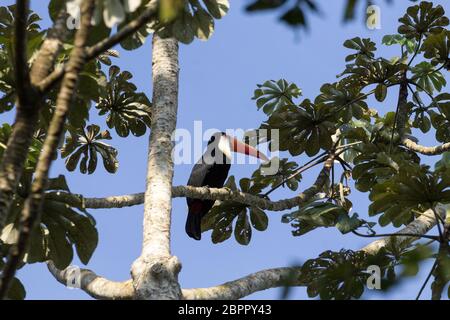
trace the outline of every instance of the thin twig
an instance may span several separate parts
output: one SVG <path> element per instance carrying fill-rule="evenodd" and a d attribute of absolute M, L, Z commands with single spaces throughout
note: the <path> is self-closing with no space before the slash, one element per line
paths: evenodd
<path fill-rule="evenodd" d="M 433 208 L 431 208 L 435 217 L 438 230 L 440 241 L 443 241 L 444 237 L 443 239 L 443 234 L 440 223 L 442 221 L 439 219 L 439 215 L 436 212 L 436 211 L 433 206 Z"/>
<path fill-rule="evenodd" d="M 439 237 L 435 236 L 423 235 L 419 234 L 405 233 L 382 234 L 371 234 L 373 235 L 362 234 L 358 232 L 355 230 L 354 230 L 351 232 L 358 236 L 363 237 L 369 238 L 382 237 L 395 237 L 402 236 L 413 237 L 430 239 L 435 241 L 439 241 Z"/>
<path fill-rule="evenodd" d="M 418 293 L 416 297 L 416 300 L 419 300 L 420 297 L 427 284 L 431 277 L 434 271 L 437 266 L 437 259 L 436 259 L 432 267 L 425 280 Z"/>
<path fill-rule="evenodd" d="M 414 53 L 412 57 L 407 66 L 410 67 L 411 64 L 417 55 L 420 49 L 421 44 L 422 40 L 422 34 L 421 34 L 417 45 Z"/>
<path fill-rule="evenodd" d="M 279 183 L 264 194 L 263 197 L 266 197 L 285 183 L 299 174 L 311 168 L 320 163 L 324 162 L 327 158 L 325 156 L 327 152 L 324 152 L 309 161 L 299 168 L 293 173 L 291 175 L 284 179 Z"/>

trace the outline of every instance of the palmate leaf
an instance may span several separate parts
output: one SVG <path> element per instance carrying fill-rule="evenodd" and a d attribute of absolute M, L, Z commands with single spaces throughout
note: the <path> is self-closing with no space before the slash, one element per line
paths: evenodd
<path fill-rule="evenodd" d="M 355 186 L 359 191 L 364 192 L 371 190 L 373 186 L 389 179 L 399 172 L 400 167 L 414 167 L 419 165 L 420 160 L 418 156 L 414 153 L 402 148 L 396 148 L 389 151 L 389 146 L 385 144 L 380 144 L 366 143 L 357 147 L 359 154 L 353 160 L 354 166 L 352 172 L 352 176 L 355 181 Z"/>
<path fill-rule="evenodd" d="M 424 42 L 421 49 L 423 51 L 426 58 L 431 59 L 431 64 L 434 66 L 438 64 L 443 64 L 448 71 L 450 68 L 450 30 L 444 30 L 437 34 L 432 34 L 427 37 Z"/>
<path fill-rule="evenodd" d="M 383 45 L 391 46 L 395 44 L 397 44 L 405 47 L 407 52 L 411 54 L 413 54 L 416 48 L 416 41 L 413 39 L 409 39 L 401 35 L 397 34 L 392 34 L 394 35 L 385 35 L 382 40 Z"/>
<path fill-rule="evenodd" d="M 305 99 L 299 106 L 287 105 L 281 107 L 269 117 L 263 125 L 270 129 L 279 129 L 279 150 L 284 151 L 288 151 L 293 155 L 298 155 L 304 152 L 309 156 L 313 156 L 319 152 L 321 148 L 328 151 L 332 146 L 332 136 L 336 130 L 335 125 L 332 121 L 333 115 L 328 112 L 328 108 L 323 104 L 314 104 L 309 99 Z"/>
<path fill-rule="evenodd" d="M 358 219 L 357 213 L 350 217 L 347 210 L 341 206 L 328 202 L 314 201 L 302 206 L 297 210 L 282 216 L 282 223 L 290 223 L 293 228 L 292 234 L 295 236 L 300 236 L 320 227 L 336 227 L 343 233 L 347 233 L 360 227 L 364 222 Z"/>
<path fill-rule="evenodd" d="M 124 21 L 126 14 L 136 11 L 141 5 L 144 1 L 140 0 L 97 0 L 96 3 L 96 11 L 94 14 L 94 25 L 98 25 L 102 22 L 110 29 Z M 79 14 L 80 0 L 69 0 L 66 7 L 68 12 L 72 17 L 76 18 Z M 55 11 L 58 6 L 55 2 L 51 8 L 53 9 L 53 16 L 55 15 Z"/>
<path fill-rule="evenodd" d="M 281 79 L 277 81 L 271 80 L 267 81 L 262 84 L 257 85 L 258 88 L 254 91 L 254 95 L 251 99 L 256 100 L 256 102 L 258 109 L 262 108 L 265 114 L 270 115 L 280 107 L 286 105 L 293 105 L 293 99 L 301 96 L 301 90 L 294 83 L 290 83 L 284 79 Z"/>
<path fill-rule="evenodd" d="M 367 104 L 362 94 L 358 88 L 348 88 L 342 87 L 338 82 L 333 84 L 324 84 L 321 88 L 321 94 L 316 97 L 315 104 L 323 104 L 330 109 L 329 112 L 333 112 L 333 110 L 340 110 L 338 115 L 335 117 L 342 117 L 341 121 L 344 123 L 348 123 L 352 118 L 361 119 L 364 115 L 368 108 Z"/>
<path fill-rule="evenodd" d="M 438 141 L 445 143 L 450 141 L 450 94 L 446 93 L 442 93 L 435 97 L 434 101 L 436 102 L 438 108 L 437 112 L 433 110 L 429 110 L 427 111 L 430 117 L 432 125 L 436 130 L 435 136 Z"/>
<path fill-rule="evenodd" d="M 196 38 L 202 40 L 206 40 L 210 38 L 214 31 L 214 20 L 223 18 L 227 13 L 229 9 L 229 0 L 162 0 L 160 8 L 159 20 L 165 24 L 160 30 L 160 34 L 167 36 L 173 36 L 182 43 L 189 44 Z"/>
<path fill-rule="evenodd" d="M 264 211 L 255 207 L 249 207 L 243 204 L 230 201 L 225 201 L 215 205 L 206 215 L 202 220 L 202 232 L 212 230 L 211 238 L 213 243 L 220 243 L 230 238 L 234 231 L 234 235 L 237 242 L 242 245 L 249 245 L 252 234 L 252 227 L 259 231 L 265 231 L 268 225 L 268 218 Z M 254 194 L 260 192 L 260 187 L 255 184 L 248 178 L 243 178 L 239 183 L 241 191 Z M 230 176 L 224 186 L 232 190 L 237 190 L 237 188 L 234 176 Z M 233 221 L 236 221 L 233 230 Z"/>
<path fill-rule="evenodd" d="M 250 186 L 250 182 L 252 187 L 243 188 L 242 182 L 247 180 L 245 179 L 241 179 L 241 189 L 246 192 L 254 194 L 258 194 L 263 190 L 269 187 L 274 187 L 284 181 L 290 176 L 295 173 L 298 168 L 298 164 L 293 161 L 288 161 L 288 158 L 279 160 L 278 170 L 276 173 L 268 175 L 264 174 L 264 167 L 257 169 L 252 175 L 251 180 L 247 179 Z M 298 185 L 302 178 L 302 174 L 298 174 L 286 181 L 283 187 L 287 186 L 290 190 L 295 191 L 298 189 Z M 272 159 L 273 162 L 276 159 Z"/>
<path fill-rule="evenodd" d="M 380 225 L 384 226 L 391 223 L 396 227 L 409 223 L 415 216 L 417 212 L 422 212 L 432 207 L 437 203 L 450 203 L 450 176 L 448 172 L 440 173 L 439 172 L 433 173 L 429 172 L 427 167 L 423 166 L 414 170 L 401 167 L 399 173 L 388 180 L 373 187 L 369 197 L 372 202 L 369 208 L 369 215 L 373 216 L 375 215 L 382 214 L 379 219 Z"/>
<path fill-rule="evenodd" d="M 285 0 L 253 0 L 250 4 L 246 6 L 246 12 L 253 12 L 282 9 L 279 18 L 279 20 L 285 23 L 291 27 L 302 28 L 307 29 L 308 25 L 306 15 L 307 12 L 319 13 L 319 9 L 317 5 L 315 0 L 306 0 L 298 1 L 294 2 L 292 6 L 285 6 L 285 4 L 291 4 L 292 2 Z"/>
<path fill-rule="evenodd" d="M 360 56 L 356 58 L 355 63 L 347 64 L 346 69 L 337 77 L 343 77 L 341 80 L 341 85 L 350 88 L 359 88 L 361 89 L 372 84 L 385 84 L 385 85 L 398 82 L 398 78 L 399 72 L 406 69 L 406 65 L 397 60 L 390 61 L 383 59 L 379 59 L 371 61 Z"/>
<path fill-rule="evenodd" d="M 110 173 L 116 173 L 118 166 L 117 155 L 118 153 L 116 149 L 100 140 L 110 140 L 111 136 L 107 130 L 100 132 L 100 127 L 96 125 L 90 125 L 86 127 L 86 131 L 83 129 L 73 129 L 69 130 L 70 135 L 66 138 L 66 142 L 61 151 L 62 158 L 67 158 L 65 163 L 68 170 L 73 171 L 80 162 L 80 172 L 84 174 L 86 173 L 91 174 L 94 172 L 97 166 L 97 153 L 99 153 L 102 159 L 105 169 Z"/>
<path fill-rule="evenodd" d="M 109 70 L 109 82 L 105 85 L 104 93 L 100 98 L 96 107 L 99 111 L 99 115 L 108 114 L 106 122 L 110 129 L 114 128 L 120 137 L 127 137 L 131 133 L 136 136 L 140 136 L 145 134 L 146 130 L 151 124 L 151 104 L 144 93 L 136 92 L 136 86 L 129 81 L 132 77 L 131 73 L 126 71 L 120 72 L 120 68 L 116 66 L 112 66 Z"/>
<path fill-rule="evenodd" d="M 12 61 L 13 57 L 14 37 L 14 19 L 15 5 L 9 6 L 1 6 L 0 9 L 0 94 L 0 114 L 4 112 L 9 111 L 13 108 L 16 100 L 15 87 L 16 87 Z M 41 19 L 36 13 L 29 11 L 28 19 L 26 22 L 27 40 L 27 58 L 31 64 L 35 52 L 39 47 L 43 40 L 44 33 L 41 29 L 38 23 Z"/>
<path fill-rule="evenodd" d="M 441 160 L 440 160 L 435 163 L 435 171 L 450 171 L 450 152 L 446 152 L 442 154 L 442 156 Z"/>
<path fill-rule="evenodd" d="M 42 149 L 43 143 L 42 138 L 37 137 L 33 137 L 25 164 L 24 169 L 29 171 L 34 170 L 38 160 L 39 155 Z M 12 127 L 9 124 L 5 123 L 0 127 L 0 160 L 1 160 L 3 153 L 6 149 L 7 143 L 12 131 Z"/>
<path fill-rule="evenodd" d="M 440 92 L 444 86 L 445 87 L 447 83 L 444 77 L 440 71 L 437 71 L 435 67 L 431 64 L 425 61 L 418 64 L 411 69 L 414 75 L 415 81 L 419 84 L 418 89 L 419 91 L 423 90 L 421 88 L 425 89 L 428 93 L 433 94 L 434 90 Z"/>
<path fill-rule="evenodd" d="M 368 38 L 363 38 L 355 37 L 344 42 L 344 47 L 351 49 L 356 50 L 357 52 L 346 57 L 345 61 L 348 62 L 352 61 L 359 57 L 370 60 L 374 59 L 374 52 L 376 51 L 376 47 L 375 43 Z"/>
<path fill-rule="evenodd" d="M 10 41 L 13 39 L 14 29 L 14 13 L 16 9 L 16 5 L 11 5 L 9 6 L 4 6 L 0 7 L 0 37 L 2 40 L 0 43 L 6 40 Z M 28 13 L 28 19 L 26 25 L 27 36 L 30 37 L 40 33 L 40 27 L 38 23 L 41 19 L 38 15 L 30 10 Z"/>
<path fill-rule="evenodd" d="M 28 263 L 43 262 L 47 260 L 52 260 L 58 268 L 64 269 L 73 261 L 73 248 L 74 246 L 82 263 L 87 264 L 96 248 L 98 243 L 98 233 L 95 226 L 95 220 L 86 212 L 71 207 L 60 200 L 59 194 L 70 192 L 64 176 L 60 176 L 56 178 L 49 179 L 49 184 L 45 192 L 44 202 L 42 208 L 42 219 L 40 223 L 32 232 L 30 245 L 27 250 L 24 257 L 24 262 Z M 16 243 L 18 234 L 18 224 L 22 210 L 24 205 L 25 197 L 15 195 L 11 212 L 8 218 L 8 223 L 2 232 L 1 239 L 7 246 Z"/>
<path fill-rule="evenodd" d="M 318 258 L 307 260 L 302 266 L 299 279 L 300 283 L 305 283 L 307 287 L 307 293 L 309 297 L 314 297 L 318 296 L 322 299 L 328 300 L 332 299 L 339 300 L 357 299 L 362 295 L 366 286 L 367 280 L 370 274 L 366 269 L 371 265 L 375 265 L 379 266 L 382 273 L 380 276 L 385 280 L 389 275 L 389 271 L 394 269 L 390 267 L 395 263 L 392 258 L 383 249 L 376 255 L 372 256 L 362 251 L 342 250 L 338 252 L 326 251 L 320 254 Z"/>
<path fill-rule="evenodd" d="M 429 33 L 438 33 L 442 31 L 444 27 L 449 24 L 449 19 L 444 16 L 445 12 L 441 5 L 434 7 L 432 2 L 423 1 L 418 5 L 409 7 L 406 14 L 398 21 L 402 23 L 398 29 L 398 32 L 408 38 L 414 38 L 418 41 L 422 35 Z"/>
<path fill-rule="evenodd" d="M 427 133 L 431 128 L 431 122 L 430 117 L 429 117 L 427 112 L 421 108 L 417 108 L 414 112 L 414 118 L 412 122 L 412 127 L 417 128 L 419 128 L 423 133 Z"/>

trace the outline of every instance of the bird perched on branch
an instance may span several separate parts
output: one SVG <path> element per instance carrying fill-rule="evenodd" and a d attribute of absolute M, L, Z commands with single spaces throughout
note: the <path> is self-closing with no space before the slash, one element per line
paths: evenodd
<path fill-rule="evenodd" d="M 198 187 L 207 186 L 213 188 L 221 188 L 226 180 L 231 166 L 232 152 L 240 153 L 252 156 L 260 159 L 265 162 L 269 160 L 265 155 L 249 145 L 240 141 L 235 138 L 228 135 L 223 132 L 217 132 L 211 136 L 205 152 L 194 166 L 188 181 L 187 185 Z M 187 198 L 188 210 L 189 208 L 185 229 L 188 236 L 197 240 L 201 240 L 201 220 L 207 214 L 214 204 L 215 200 L 206 200 Z"/>

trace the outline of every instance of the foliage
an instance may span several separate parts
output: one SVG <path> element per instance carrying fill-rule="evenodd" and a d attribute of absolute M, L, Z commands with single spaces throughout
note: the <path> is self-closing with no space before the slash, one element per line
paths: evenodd
<path fill-rule="evenodd" d="M 106 123 L 110 129 L 115 128 L 117 134 L 121 137 L 127 137 L 131 133 L 136 136 L 142 136 L 146 131 L 146 127 L 150 127 L 151 115 L 151 103 L 143 93 L 136 93 L 136 86 L 128 81 L 132 78 L 132 74 L 127 71 L 120 73 L 120 68 L 116 66 L 112 66 L 109 70 L 109 81 L 104 88 L 96 108 L 99 109 L 99 115 L 104 115 L 108 113 Z"/>
<path fill-rule="evenodd" d="M 346 67 L 338 76 L 336 82 L 324 84 L 314 99 L 305 98 L 299 101 L 303 91 L 295 84 L 282 79 L 277 81 L 271 80 L 258 84 L 253 96 L 258 110 L 262 110 L 267 119 L 252 133 L 269 132 L 267 136 L 253 138 L 253 143 L 268 143 L 271 151 L 287 151 L 293 157 L 303 155 L 312 158 L 322 150 L 325 154 L 338 147 L 345 147 L 343 154 L 333 165 L 330 178 L 320 194 L 282 216 L 282 222 L 291 224 L 293 236 L 302 236 L 319 228 L 336 227 L 343 235 L 366 227 L 373 236 L 376 223 L 367 221 L 353 210 L 348 179 L 353 179 L 356 190 L 368 193 L 370 202 L 368 217 L 378 217 L 379 228 L 391 224 L 396 228 L 408 224 L 426 210 L 450 202 L 450 168 L 447 151 L 435 165 L 434 170 L 423 164 L 420 155 L 402 145 L 402 137 L 396 128 L 398 116 L 394 110 L 381 116 L 368 105 L 368 97 L 373 95 L 377 102 L 382 103 L 392 94 L 399 92 L 388 88 L 400 86 L 406 76 L 410 93 L 404 102 L 409 119 L 404 124 L 403 134 L 417 142 L 413 134 L 418 130 L 429 134 L 434 128 L 437 141 L 443 143 L 450 141 L 450 96 L 445 91 L 447 83 L 442 71 L 449 68 L 448 20 L 441 7 L 422 2 L 410 8 L 400 20 L 399 34 L 386 35 L 381 44 L 398 48 L 401 56 L 392 58 L 378 57 L 376 44 L 372 40 L 355 37 L 344 42 L 344 47 L 353 51 L 346 57 Z M 381 267 L 383 289 L 389 289 L 403 277 L 416 275 L 422 261 L 438 257 L 430 246 L 420 245 L 401 247 L 390 241 L 388 246 L 373 257 L 361 251 L 342 250 L 338 252 L 326 251 L 317 258 L 309 260 L 303 265 L 299 282 L 306 286 L 310 297 L 318 296 L 322 299 L 354 299 L 362 296 L 369 275 L 367 267 L 374 264 Z M 212 230 L 212 243 L 222 242 L 230 238 L 234 230 L 236 241 L 247 245 L 251 238 L 252 230 L 248 213 L 261 211 L 233 201 L 217 202 L 205 220 L 203 231 Z M 299 173 L 290 184 L 285 180 L 301 168 L 296 158 L 281 160 L 281 168 L 289 170 L 284 174 L 279 173 L 274 176 L 264 176 L 264 166 L 254 172 L 251 178 L 240 179 L 240 190 L 264 197 L 266 188 L 288 187 L 295 191 L 301 178 Z M 447 258 L 440 254 L 440 269 L 435 270 L 433 287 L 438 292 L 449 279 L 445 271 Z M 251 11 L 276 9 L 288 6 L 286 1 L 253 1 L 247 9 Z M 227 187 L 237 189 L 232 176 L 227 183 Z M 336 163 L 342 165 L 341 176 L 338 181 Z M 280 136 L 274 136 L 270 129 L 277 129 Z M 299 6 L 307 4 L 300 0 Z"/>
<path fill-rule="evenodd" d="M 449 22 L 442 7 L 424 1 L 409 8 L 400 21 L 398 33 L 385 36 L 381 43 L 399 50 L 399 56 L 379 57 L 376 42 L 368 38 L 353 37 L 342 44 L 349 52 L 345 59 L 345 65 L 334 82 L 323 84 L 315 98 L 303 97 L 301 87 L 284 79 L 267 81 L 258 84 L 252 99 L 265 118 L 256 131 L 277 129 L 279 134 L 255 139 L 257 144 L 268 143 L 271 151 L 281 151 L 278 171 L 272 175 L 267 175 L 263 166 L 237 183 L 233 175 L 229 178 L 224 187 L 267 198 L 278 188 L 286 188 L 296 193 L 307 190 L 302 176 L 309 167 L 322 166 L 326 155 L 333 153 L 335 157 L 321 190 L 299 206 L 282 213 L 282 222 L 291 224 L 293 236 L 302 236 L 319 228 L 336 228 L 343 234 L 356 233 L 364 227 L 374 236 L 376 223 L 364 220 L 377 216 L 380 228 L 390 224 L 397 228 L 406 225 L 426 210 L 450 203 L 450 152 L 443 154 L 433 166 L 423 164 L 422 156 L 404 146 L 404 137 L 417 141 L 414 136 L 419 130 L 442 143 L 450 142 L 450 96 L 447 92 L 444 71 L 450 69 L 450 39 Z M 152 102 L 131 82 L 132 74 L 113 64 L 112 57 L 119 57 L 115 51 L 108 51 L 86 64 L 80 74 L 79 84 L 54 159 L 61 155 L 69 172 L 79 168 L 81 173 L 92 174 L 97 168 L 99 155 L 107 172 L 114 173 L 118 170 L 118 150 L 104 141 L 113 139 L 110 132 L 90 122 L 91 105 L 113 133 L 120 137 L 144 136 L 151 124 Z M 386 248 L 373 256 L 362 251 L 342 250 L 337 252 L 327 251 L 304 263 L 298 281 L 307 287 L 308 296 L 326 299 L 360 299 L 370 273 L 366 270 L 371 264 L 381 267 L 383 290 L 393 285 L 402 277 L 416 275 L 424 259 L 435 259 L 437 266 L 433 272 L 432 295 L 438 297 L 449 280 L 448 269 L 447 238 L 439 240 L 439 249 L 427 245 L 401 246 L 391 239 Z M 98 235 L 94 219 L 81 207 L 74 207 L 63 201 L 62 195 L 71 193 L 66 179 L 62 175 L 51 179 L 45 190 L 41 221 L 32 232 L 31 242 L 21 265 L 52 260 L 58 268 L 64 268 L 72 262 L 75 252 L 83 264 L 88 263 L 98 245 Z M 228 0 L 161 0 L 155 18 L 121 43 L 122 48 L 130 50 L 140 47 L 151 32 L 158 32 L 162 36 L 175 36 L 180 42 L 189 43 L 196 39 L 207 40 L 213 33 L 216 20 L 224 17 L 229 7 Z M 0 269 L 4 266 L 6 252 L 17 240 L 19 222 L 50 121 L 54 113 L 59 87 L 55 86 L 46 92 L 19 186 L 14 196 L 12 209 L 0 238 Z M 232 201 L 218 201 L 202 221 L 202 231 L 210 230 L 212 243 L 222 243 L 233 236 L 240 245 L 249 245 L 254 231 L 266 231 L 269 221 L 268 214 L 260 208 Z M 89 46 L 94 45 L 110 35 L 113 29 L 121 30 L 147 8 L 149 0 L 96 0 L 95 24 L 89 35 Z M 14 6 L 0 8 L 0 113 L 12 112 L 16 99 L 14 74 L 12 69 L 13 47 Z M 320 11 L 316 1 L 250 0 L 246 11 L 278 10 L 281 20 L 291 26 L 307 28 L 307 13 Z M 30 66 L 48 31 L 38 26 L 39 17 L 31 12 L 27 22 L 27 56 Z M 410 94 L 398 104 L 406 108 L 400 116 L 394 105 L 382 116 L 373 107 L 398 99 L 398 85 L 408 86 Z M 353 213 L 352 188 L 367 194 L 371 203 L 367 215 Z M 74 46 L 72 30 L 56 60 L 55 67 L 66 62 Z M 12 130 L 8 123 L 0 125 L 0 161 L 4 153 Z M 19 280 L 15 277 L 8 297 L 16 299 L 24 298 L 26 292 Z M 66 2 L 61 0 L 51 0 L 49 6 L 50 17 L 55 21 Z M 352 19 L 358 1 L 348 0 L 344 20 Z M 76 23 L 78 0 L 70 0 L 67 9 Z"/>
<path fill-rule="evenodd" d="M 343 250 L 338 252 L 326 251 L 320 254 L 318 258 L 308 260 L 302 265 L 299 281 L 307 286 L 307 293 L 309 297 L 314 297 L 318 296 L 322 299 L 334 299 L 338 300 L 357 299 L 363 294 L 369 276 L 368 267 L 372 265 L 378 265 L 382 272 L 383 282 L 392 282 L 393 278 L 392 266 L 393 262 L 390 256 L 383 251 L 374 256 L 361 251 Z"/>
<path fill-rule="evenodd" d="M 80 161 L 80 172 L 85 173 L 92 174 L 95 170 L 97 166 L 98 153 L 102 158 L 105 169 L 111 173 L 116 173 L 118 166 L 117 155 L 118 153 L 116 149 L 100 140 L 110 140 L 112 139 L 108 130 L 100 132 L 100 127 L 96 125 L 88 125 L 85 130 L 83 129 L 69 130 L 70 134 L 67 138 L 64 146 L 61 151 L 61 157 L 66 158 L 66 168 L 70 171 L 74 171 Z"/>

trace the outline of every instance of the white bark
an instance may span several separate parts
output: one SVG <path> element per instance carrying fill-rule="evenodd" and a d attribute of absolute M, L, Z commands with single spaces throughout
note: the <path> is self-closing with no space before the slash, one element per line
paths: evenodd
<path fill-rule="evenodd" d="M 172 192 L 173 168 L 172 152 L 173 148 L 172 135 L 176 127 L 178 100 L 178 76 L 179 72 L 178 59 L 178 42 L 173 38 L 161 38 L 156 33 L 153 37 L 152 61 L 153 65 L 152 71 L 153 89 L 153 107 L 147 173 L 147 182 L 144 200 L 143 247 L 141 256 L 133 263 L 131 272 L 137 299 L 178 299 L 182 296 L 178 281 L 178 274 L 182 266 L 176 257 L 171 256 L 170 249 L 171 206 Z"/>
<path fill-rule="evenodd" d="M 429 209 L 421 214 L 420 216 L 395 234 L 413 234 L 424 235 L 436 225 L 436 220 L 434 215 L 433 210 Z M 386 237 L 373 242 L 361 249 L 363 251 L 370 254 L 375 254 L 384 247 L 388 245 L 391 241 L 395 241 L 397 246 L 398 245 L 403 248 L 406 247 L 419 238 L 408 236 L 396 236 L 394 237 Z M 445 215 L 445 208 L 438 206 L 436 209 L 437 213 L 441 215 Z"/>
<path fill-rule="evenodd" d="M 408 138 L 404 138 L 402 142 L 403 145 L 409 149 L 416 152 L 426 155 L 438 155 L 448 151 L 450 151 L 450 142 L 435 146 L 429 147 L 420 145 Z"/>
<path fill-rule="evenodd" d="M 187 197 L 199 199 L 207 199 L 225 201 L 232 201 L 245 204 L 259 208 L 263 210 L 278 211 L 282 211 L 296 207 L 308 201 L 322 190 L 323 186 L 328 178 L 328 168 L 324 168 L 313 186 L 291 198 L 272 201 L 257 195 L 247 193 L 237 190 L 232 190 L 228 188 L 217 188 L 184 186 L 176 186 L 172 187 L 172 198 L 183 197 Z M 98 209 L 111 208 L 119 208 L 139 205 L 144 203 L 145 193 L 138 193 L 126 195 L 113 196 L 101 198 L 86 198 L 81 195 L 61 192 L 47 194 L 47 198 L 55 199 L 75 207 L 82 208 Z"/>
<path fill-rule="evenodd" d="M 228 282 L 218 286 L 207 288 L 183 289 L 183 298 L 190 300 L 232 300 L 242 298 L 256 292 L 276 287 L 300 285 L 297 280 L 299 276 L 300 268 L 290 267 L 292 268 L 287 267 L 283 268 L 279 268 L 269 269 L 257 272 L 236 280 Z"/>
<path fill-rule="evenodd" d="M 50 272 L 55 278 L 57 281 L 66 286 L 73 280 L 80 285 L 80 289 L 84 291 L 91 296 L 96 299 L 132 299 L 134 295 L 134 291 L 131 280 L 120 282 L 114 282 L 102 277 L 87 269 L 79 269 L 79 274 L 77 275 L 73 266 L 71 266 L 63 270 L 57 269 L 53 262 L 49 261 L 47 265 Z M 75 279 L 77 276 L 80 278 Z"/>

